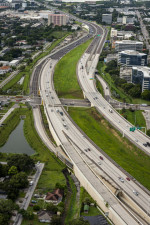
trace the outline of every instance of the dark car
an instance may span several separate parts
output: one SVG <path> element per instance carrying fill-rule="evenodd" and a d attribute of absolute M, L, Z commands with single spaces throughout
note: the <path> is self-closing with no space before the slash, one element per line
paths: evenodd
<path fill-rule="evenodd" d="M 143 143 L 144 146 L 147 147 L 147 143 Z"/>
<path fill-rule="evenodd" d="M 147 146 L 149 146 L 150 148 L 150 142 L 146 142 Z"/>
<path fill-rule="evenodd" d="M 130 178 L 128 177 L 125 178 L 129 181 L 130 181 Z"/>
<path fill-rule="evenodd" d="M 103 160 L 103 157 L 102 156 L 98 157 L 102 160 Z"/>

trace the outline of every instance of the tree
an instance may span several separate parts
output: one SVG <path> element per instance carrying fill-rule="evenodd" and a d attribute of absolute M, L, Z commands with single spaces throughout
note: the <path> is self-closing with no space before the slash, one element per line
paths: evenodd
<path fill-rule="evenodd" d="M 150 90 L 146 90 L 142 92 L 141 97 L 146 100 L 150 100 Z"/>
<path fill-rule="evenodd" d="M 51 224 L 52 225 L 61 225 L 62 224 L 61 221 L 60 217 L 59 217 L 55 215 L 52 217 Z"/>
<path fill-rule="evenodd" d="M 19 213 L 23 216 L 24 219 L 31 220 L 34 218 L 34 215 L 31 211 L 22 209 L 18 211 L 20 212 Z"/>
<path fill-rule="evenodd" d="M 29 182 L 28 183 L 27 174 L 25 172 L 22 172 L 18 173 L 16 175 L 12 176 L 12 177 L 9 182 L 9 184 L 17 188 L 23 188 L 27 187 Z"/>
<path fill-rule="evenodd" d="M 130 89 L 128 93 L 130 93 L 128 94 L 135 98 L 137 98 L 141 96 L 141 86 L 137 84 L 138 85 L 136 85 L 132 88 Z"/>
<path fill-rule="evenodd" d="M 8 174 L 12 176 L 13 175 L 17 174 L 18 172 L 17 167 L 15 166 L 11 166 L 10 170 L 9 168 Z"/>
<path fill-rule="evenodd" d="M 24 71 L 25 67 L 25 65 L 21 65 L 19 68 L 20 71 Z"/>
<path fill-rule="evenodd" d="M 56 206 L 51 203 L 50 203 L 46 206 L 46 210 L 52 212 L 56 213 L 58 210 Z"/>
<path fill-rule="evenodd" d="M 39 211 L 40 210 L 40 206 L 38 205 L 34 205 L 33 208 L 34 211 Z"/>
<path fill-rule="evenodd" d="M 31 157 L 26 154 L 21 154 L 23 155 L 17 154 L 15 154 L 13 155 L 9 157 L 8 156 L 8 160 L 7 163 L 9 167 L 14 166 L 16 166 L 19 172 L 20 171 L 27 171 L 33 168 L 34 167 L 34 163 L 33 159 L 29 158 Z"/>
<path fill-rule="evenodd" d="M 84 203 L 90 205 L 91 201 L 87 196 L 84 200 Z"/>
<path fill-rule="evenodd" d="M 5 200 L 1 199 L 0 202 L 0 225 L 5 225 L 3 224 L 7 225 L 8 224 L 11 217 L 12 210 L 16 209 L 16 204 L 15 204 L 10 200 Z"/>
<path fill-rule="evenodd" d="M 126 84 L 122 84 L 122 86 L 121 86 L 124 90 L 127 94 L 128 93 L 130 89 L 134 87 L 135 86 L 131 83 L 124 83 Z"/>
<path fill-rule="evenodd" d="M 147 134 L 150 138 L 150 129 L 147 130 Z"/>

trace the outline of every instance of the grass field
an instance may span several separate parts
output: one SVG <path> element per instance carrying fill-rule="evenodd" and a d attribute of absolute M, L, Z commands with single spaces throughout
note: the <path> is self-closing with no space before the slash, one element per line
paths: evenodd
<path fill-rule="evenodd" d="M 138 180 L 141 183 L 150 190 L 150 169 L 149 171 L 150 165 L 150 157 L 148 156 L 140 150 L 135 146 L 129 142 L 126 138 L 122 138 L 120 133 L 113 128 L 94 108 L 89 109 L 77 108 L 69 108 L 69 113 L 72 118 L 91 139 L 105 152 L 115 161 L 122 167 Z"/>
<path fill-rule="evenodd" d="M 55 68 L 54 77 L 54 82 L 55 90 L 56 90 L 59 97 L 68 98 L 83 98 L 83 95 L 80 87 L 77 80 L 76 72 L 76 68 L 78 61 L 88 46 L 90 44 L 91 40 L 88 40 L 87 42 L 81 45 L 74 49 L 63 57 L 58 63 Z"/>
<path fill-rule="evenodd" d="M 146 127 L 146 122 L 144 117 L 142 113 L 142 111 L 138 110 L 131 112 L 133 111 L 125 109 L 125 112 L 124 110 L 120 110 L 119 113 L 123 116 L 131 123 L 136 126 L 142 127 Z"/>

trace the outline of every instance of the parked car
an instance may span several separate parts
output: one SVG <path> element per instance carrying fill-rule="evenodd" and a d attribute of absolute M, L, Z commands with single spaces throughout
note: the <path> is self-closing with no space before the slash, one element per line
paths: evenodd
<path fill-rule="evenodd" d="M 103 157 L 102 156 L 98 157 L 102 160 L 103 160 Z"/>

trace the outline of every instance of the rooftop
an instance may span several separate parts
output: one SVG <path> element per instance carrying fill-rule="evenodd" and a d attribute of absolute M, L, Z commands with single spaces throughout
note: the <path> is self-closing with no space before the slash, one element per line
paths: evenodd
<path fill-rule="evenodd" d="M 126 50 L 119 52 L 122 53 L 129 55 L 136 55 L 143 56 L 148 54 L 137 52 L 139 51 L 131 50 Z"/>
<path fill-rule="evenodd" d="M 120 43 L 125 44 L 143 44 L 143 42 L 136 41 L 130 40 L 124 40 L 120 41 L 116 41 L 115 43 L 122 44 Z"/>
<path fill-rule="evenodd" d="M 143 72 L 143 73 L 144 78 L 147 78 L 145 77 L 150 78 L 150 67 L 142 66 L 137 66 L 135 67 L 136 66 L 132 67 L 132 69 L 137 70 Z"/>

